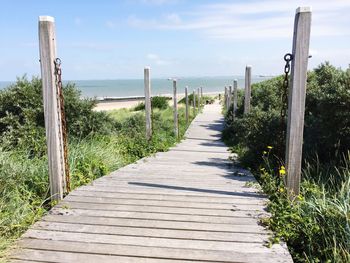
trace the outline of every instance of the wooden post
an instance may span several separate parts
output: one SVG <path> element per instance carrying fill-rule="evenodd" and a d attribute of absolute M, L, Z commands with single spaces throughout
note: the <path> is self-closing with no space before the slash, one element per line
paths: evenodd
<path fill-rule="evenodd" d="M 173 109 L 174 115 L 174 133 L 176 137 L 177 139 L 179 134 L 178 127 L 178 118 L 177 101 L 177 81 L 175 80 L 173 80 L 173 95 L 174 111 Z"/>
<path fill-rule="evenodd" d="M 228 108 L 228 90 L 226 86 L 225 87 L 225 94 L 224 98 L 225 102 L 224 101 L 225 105 L 225 109 L 227 112 Z"/>
<path fill-rule="evenodd" d="M 189 106 L 188 91 L 188 86 L 186 86 L 185 89 L 185 97 L 186 107 L 185 112 L 186 120 L 186 124 L 190 123 L 189 122 Z"/>
<path fill-rule="evenodd" d="M 150 69 L 149 67 L 145 67 L 144 70 L 144 80 L 145 100 L 145 107 L 146 127 L 146 136 L 147 140 L 150 140 L 152 136 L 152 129 L 151 110 L 151 92 L 150 73 Z"/>
<path fill-rule="evenodd" d="M 250 108 L 251 92 L 251 66 L 249 65 L 246 66 L 245 75 L 245 93 L 244 110 L 244 114 L 248 114 L 250 112 Z"/>
<path fill-rule="evenodd" d="M 232 103 L 232 86 L 229 86 L 228 93 L 229 91 L 228 102 L 228 106 L 230 107 Z"/>
<path fill-rule="evenodd" d="M 299 7 L 296 11 L 294 24 L 293 47 L 293 59 L 291 65 L 291 85 L 289 90 L 288 103 L 288 120 L 287 127 L 286 150 L 286 166 L 287 172 L 286 181 L 288 193 L 289 193 L 291 198 L 299 194 L 300 186 L 302 151 L 304 120 L 305 105 L 307 72 L 311 24 L 311 7 Z"/>
<path fill-rule="evenodd" d="M 233 93 L 233 117 L 235 120 L 237 110 L 238 96 L 238 92 L 237 87 L 238 89 L 238 83 L 237 79 L 235 79 L 233 85 L 234 88 Z"/>
<path fill-rule="evenodd" d="M 200 87 L 201 95 L 201 101 L 203 97 L 203 87 Z"/>
<path fill-rule="evenodd" d="M 198 113 L 200 111 L 201 105 L 200 89 L 201 88 L 197 88 L 198 103 Z"/>
<path fill-rule="evenodd" d="M 54 61 L 56 58 L 56 42 L 54 18 L 47 16 L 39 16 L 39 47 L 43 96 L 44 112 L 45 120 L 46 136 L 48 151 L 48 158 L 49 176 L 51 200 L 61 200 L 66 190 L 65 166 L 64 157 L 63 139 L 61 115 L 61 106 L 58 97 L 56 82 Z"/>
<path fill-rule="evenodd" d="M 196 113 L 196 97 L 195 90 L 193 90 L 193 108 L 194 106 L 193 112 L 194 110 L 194 116 Z"/>
<path fill-rule="evenodd" d="M 195 109 L 194 100 L 192 100 L 193 113 L 194 117 L 196 112 L 195 111 Z"/>

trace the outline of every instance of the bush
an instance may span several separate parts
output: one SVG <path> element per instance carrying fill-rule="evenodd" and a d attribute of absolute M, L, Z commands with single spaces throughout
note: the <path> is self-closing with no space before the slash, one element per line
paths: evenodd
<path fill-rule="evenodd" d="M 41 80 L 37 78 L 28 81 L 26 77 L 18 78 L 16 83 L 3 90 L 0 91 L 0 142 L 4 145 L 10 147 L 23 147 L 32 154 L 42 155 L 45 148 L 45 128 Z M 92 111 L 95 106 L 95 101 L 90 99 L 81 99 L 81 93 L 75 88 L 74 84 L 68 84 L 63 87 L 63 91 L 65 99 L 65 107 L 67 124 L 67 128 L 69 136 L 83 138 L 92 133 L 106 134 L 112 131 L 116 124 L 106 113 Z"/>
<path fill-rule="evenodd" d="M 152 109 L 164 109 L 168 108 L 169 104 L 168 101 L 172 98 L 160 96 L 155 96 L 151 98 L 151 101 Z M 143 110 L 145 109 L 145 105 L 143 101 L 136 106 L 134 107 L 134 111 L 138 111 Z"/>
<path fill-rule="evenodd" d="M 241 93 L 238 105 L 237 117 L 233 120 L 232 107 L 225 114 L 226 126 L 222 137 L 232 150 L 238 152 L 241 163 L 253 170 L 269 197 L 268 209 L 272 216 L 264 221 L 275 233 L 274 241 L 285 240 L 289 247 L 296 262 L 350 262 L 350 221 L 349 217 L 350 207 L 349 191 L 350 185 L 350 157 L 349 153 L 350 143 L 350 72 L 337 69 L 326 62 L 308 73 L 307 86 L 303 148 L 303 168 L 300 195 L 296 197 L 296 202 L 291 202 L 287 196 L 283 178 L 279 173 L 283 164 L 284 154 L 285 136 L 282 129 L 285 125 L 280 116 L 281 104 L 282 76 L 252 85 L 252 106 L 250 114 L 243 116 L 243 97 Z"/>
<path fill-rule="evenodd" d="M 305 116 L 305 120 L 303 154 L 306 158 L 313 157 L 316 152 L 321 162 L 326 162 L 339 160 L 342 155 L 350 148 L 350 112 L 348 108 L 350 104 L 350 73 L 335 68 L 327 63 L 321 65 L 313 71 L 308 73 Z M 245 164 L 251 167 L 258 167 L 261 162 L 261 156 L 263 148 L 263 144 L 274 146 L 273 154 L 280 160 L 284 159 L 285 132 L 281 130 L 286 127 L 285 120 L 281 121 L 280 112 L 282 106 L 281 99 L 282 76 L 252 85 L 252 103 L 251 113 L 243 118 L 243 97 L 240 96 L 237 113 L 237 118 L 233 122 L 232 113 L 232 108 L 225 114 L 226 126 L 223 136 L 224 139 L 229 146 L 242 147 L 245 149 L 244 153 L 241 157 Z"/>

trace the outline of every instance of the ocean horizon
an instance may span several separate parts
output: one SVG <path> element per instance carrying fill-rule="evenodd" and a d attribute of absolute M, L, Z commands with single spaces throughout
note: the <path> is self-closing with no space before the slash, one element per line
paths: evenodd
<path fill-rule="evenodd" d="M 121 97 L 144 96 L 144 79 L 117 79 L 113 80 L 110 80 L 76 80 L 62 81 L 65 83 L 74 83 L 81 92 L 83 97 L 93 98 L 116 97 Z M 190 93 L 200 87 L 203 87 L 203 92 L 223 92 L 225 86 L 233 85 L 233 80 L 238 79 L 238 88 L 244 88 L 244 83 L 245 81 L 244 76 L 234 76 L 230 77 L 226 77 L 196 77 L 178 78 L 177 85 L 178 93 L 184 93 L 185 86 L 187 86 Z M 155 78 L 151 80 L 151 92 L 153 96 L 156 95 L 172 94 L 173 91 L 172 86 L 172 81 L 164 78 Z M 263 76 L 252 76 L 252 83 L 260 82 L 270 78 L 270 76 L 267 77 Z M 0 90 L 9 86 L 16 81 L 0 81 Z"/>

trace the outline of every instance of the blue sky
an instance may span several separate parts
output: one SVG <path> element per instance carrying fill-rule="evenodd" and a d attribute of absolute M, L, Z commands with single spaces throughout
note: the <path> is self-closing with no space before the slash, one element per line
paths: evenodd
<path fill-rule="evenodd" d="M 338 67 L 346 68 L 350 62 L 350 0 L 329 0 L 247 1 L 163 0 L 123 0 L 115 1 L 101 0 L 97 1 L 69 0 L 1 0 L 0 39 L 0 80 L 12 80 L 26 73 L 30 76 L 40 74 L 38 44 L 38 15 L 49 15 L 55 17 L 58 55 L 63 61 L 63 78 L 67 80 L 94 79 L 143 78 L 143 66 L 150 66 L 153 77 L 186 76 L 218 76 L 243 75 L 245 64 L 253 65 L 253 74 L 279 74 L 283 72 L 283 55 L 291 50 L 293 26 L 295 10 L 298 6 L 312 6 L 313 16 L 310 51 L 313 56 L 309 63 L 310 69 L 327 60 Z"/>

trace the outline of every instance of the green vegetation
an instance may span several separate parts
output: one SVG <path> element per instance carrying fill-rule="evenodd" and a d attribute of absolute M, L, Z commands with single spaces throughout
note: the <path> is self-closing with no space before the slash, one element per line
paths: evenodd
<path fill-rule="evenodd" d="M 169 97 L 155 96 L 151 98 L 151 101 L 152 109 L 164 109 L 168 108 L 169 104 L 168 101 L 172 99 Z M 143 102 L 139 103 L 134 109 L 136 111 L 140 110 L 144 110 L 145 108 L 145 103 Z"/>
<path fill-rule="evenodd" d="M 281 108 L 282 76 L 253 85 L 252 90 L 252 112 L 243 118 L 243 98 L 241 93 L 236 121 L 232 121 L 232 107 L 226 114 L 227 126 L 223 133 L 223 139 L 239 156 L 239 162 L 253 171 L 270 199 L 268 207 L 272 217 L 263 221 L 276 233 L 273 241 L 286 240 L 295 262 L 350 262 L 350 121 L 350 72 L 335 68 L 327 62 L 308 73 L 303 152 L 303 164 L 301 192 L 294 202 L 289 202 L 284 184 L 285 171 L 283 166 L 284 152 L 284 136 L 281 127 L 285 127 L 285 121 L 281 122 L 280 112 Z"/>
<path fill-rule="evenodd" d="M 209 104 L 214 102 L 215 98 L 211 96 L 203 95 L 202 100 L 202 104 L 204 104 L 209 103 Z M 197 94 L 194 96 L 193 94 L 189 94 L 188 97 L 189 101 L 189 105 L 192 105 L 192 102 L 195 97 L 196 102 L 197 104 L 199 100 L 199 96 Z M 186 102 L 185 96 L 184 98 L 183 98 L 178 102 L 181 104 L 185 104 Z"/>
<path fill-rule="evenodd" d="M 41 90 L 41 82 L 37 77 L 29 81 L 25 78 L 19 78 L 15 84 L 0 92 L 0 246 L 0 258 L 6 254 L 9 247 L 26 229 L 43 215 L 51 206 L 49 195 L 48 169 L 47 164 L 44 119 Z M 173 132 L 173 113 L 170 107 L 154 109 L 152 114 L 154 135 L 151 141 L 147 141 L 145 135 L 145 122 L 144 111 L 139 111 L 123 109 L 113 111 L 109 113 L 92 111 L 96 102 L 88 99 L 80 100 L 80 92 L 71 84 L 64 86 L 65 104 L 69 137 L 69 159 L 72 189 L 92 181 L 122 166 L 159 151 L 165 151 L 177 142 Z M 179 108 L 179 129 L 181 138 L 187 128 L 184 113 L 184 108 Z"/>

